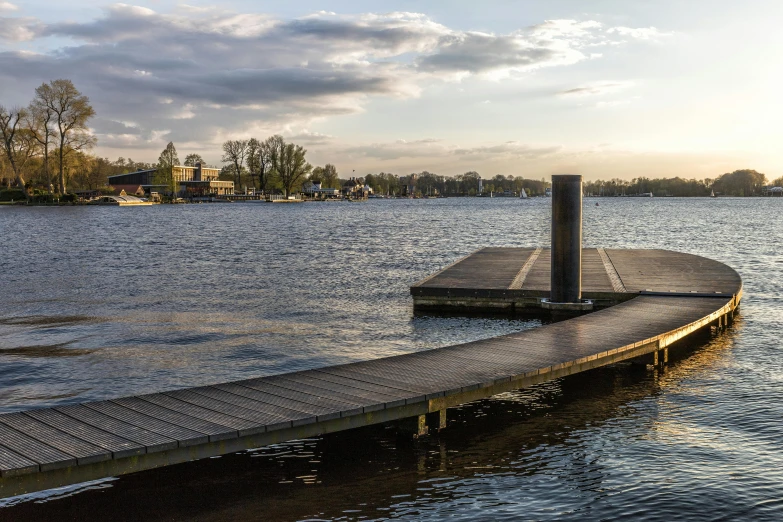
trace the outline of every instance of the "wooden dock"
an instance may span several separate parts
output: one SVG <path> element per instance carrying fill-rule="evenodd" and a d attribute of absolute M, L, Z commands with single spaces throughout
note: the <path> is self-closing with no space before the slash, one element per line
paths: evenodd
<path fill-rule="evenodd" d="M 505 310 L 511 312 L 540 310 L 540 300 L 549 297 L 550 277 L 550 249 L 532 248 L 492 248 L 481 249 L 410 287 L 415 309 L 423 311 L 468 311 Z M 731 268 L 714 260 L 689 254 L 663 250 L 628 250 L 593 248 L 585 248 L 582 252 L 582 297 L 593 301 L 597 309 L 612 306 L 634 298 L 641 294 L 687 294 L 731 296 L 742 291 L 741 277 Z"/>
<path fill-rule="evenodd" d="M 416 353 L 209 386 L 0 415 L 0 498 L 194 460 L 306 437 L 416 416 L 423 434 L 426 421 L 442 427 L 447 408 L 574 373 L 652 353 L 666 361 L 668 345 L 708 325 L 724 326 L 739 304 L 743 287 L 739 275 L 726 265 L 697 256 L 657 250 L 617 250 L 585 249 L 583 266 L 584 292 L 604 305 L 604 309 L 564 321 L 508 335 Z M 509 249 L 487 248 L 473 254 L 411 288 L 417 307 L 511 308 L 525 306 L 548 295 L 548 250 L 532 248 Z"/>

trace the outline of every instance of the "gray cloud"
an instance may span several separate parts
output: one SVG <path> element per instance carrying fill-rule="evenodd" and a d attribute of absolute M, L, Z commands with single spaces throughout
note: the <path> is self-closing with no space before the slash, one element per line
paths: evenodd
<path fill-rule="evenodd" d="M 500 36 L 477 34 L 463 34 L 446 37 L 441 41 L 438 52 L 418 59 L 418 66 L 425 70 L 436 71 L 480 73 L 500 69 L 523 69 L 535 66 L 541 66 L 559 59 L 568 59 L 565 55 L 552 48 L 530 46 L 522 39 L 512 36 Z"/>
<path fill-rule="evenodd" d="M 429 83 L 445 78 L 478 74 L 506 74 L 540 67 L 564 65 L 588 58 L 580 49 L 607 39 L 636 37 L 628 28 L 605 29 L 595 22 L 551 21 L 507 35 L 456 31 L 415 12 L 343 16 L 321 13 L 288 22 L 260 14 L 239 14 L 216 9 L 182 7 L 176 14 L 166 15 L 145 8 L 118 4 L 108 8 L 102 17 L 85 23 L 67 22 L 48 24 L 24 17 L 0 17 L 0 36 L 13 42 L 51 37 L 68 40 L 71 44 L 45 54 L 10 50 L 0 53 L 0 82 L 7 92 L 31 92 L 42 82 L 61 77 L 72 78 L 80 90 L 89 96 L 100 117 L 93 122 L 100 144 L 118 147 L 147 147 L 156 140 L 169 140 L 213 147 L 220 141 L 252 132 L 282 132 L 287 128 L 306 129 L 315 118 L 358 112 L 371 96 L 411 98 Z M 478 154 L 478 151 L 450 151 L 438 143 L 416 142 L 352 150 L 355 155 L 395 157 L 435 153 Z M 316 144 L 328 141 L 311 135 L 310 143 Z M 648 37 L 650 30 L 639 30 L 638 38 Z"/>
<path fill-rule="evenodd" d="M 427 138 L 416 140 L 399 140 L 389 143 L 378 143 L 347 148 L 341 150 L 342 153 L 355 157 L 371 158 L 381 160 L 393 160 L 403 158 L 418 158 L 452 156 L 473 160 L 484 159 L 496 159 L 501 157 L 531 159 L 537 159 L 561 153 L 562 147 L 558 146 L 535 147 L 514 141 L 491 145 L 467 148 L 457 148 L 448 146 L 441 139 Z"/>

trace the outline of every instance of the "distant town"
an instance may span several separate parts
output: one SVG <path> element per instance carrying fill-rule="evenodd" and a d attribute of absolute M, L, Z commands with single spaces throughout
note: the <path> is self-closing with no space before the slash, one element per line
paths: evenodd
<path fill-rule="evenodd" d="M 371 198 L 504 197 L 532 197 L 548 195 L 550 185 L 548 180 L 500 174 L 485 178 L 474 170 L 453 177 L 425 171 L 403 175 L 383 172 L 341 177 L 333 163 L 315 167 L 306 161 L 306 149 L 277 135 L 264 139 L 230 140 L 223 142 L 222 167 L 207 165 L 199 153 L 190 151 L 181 162 L 174 142 L 168 142 L 155 163 L 138 162 L 121 157 L 113 161 L 90 153 L 98 143 L 87 125 L 95 113 L 87 98 L 68 79 L 57 79 L 38 87 L 29 106 L 8 108 L 0 104 L 0 136 L 3 140 L 0 158 L 0 203 L 47 204 L 98 202 L 114 203 L 261 200 L 274 202 L 348 200 L 362 200 Z M 626 197 L 783 196 L 783 176 L 769 182 L 765 174 L 748 168 L 718 175 L 714 179 L 644 178 L 584 181 L 585 196 Z"/>

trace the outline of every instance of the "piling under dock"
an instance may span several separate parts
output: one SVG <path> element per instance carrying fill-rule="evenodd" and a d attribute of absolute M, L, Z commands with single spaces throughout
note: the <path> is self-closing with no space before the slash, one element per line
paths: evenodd
<path fill-rule="evenodd" d="M 441 423 L 447 408 L 582 371 L 652 353 L 666 361 L 668 345 L 703 327 L 726 325 L 740 302 L 743 282 L 729 266 L 701 257 L 659 250 L 583 250 L 583 297 L 592 298 L 604 309 L 564 321 L 508 335 L 421 352 L 235 382 L 51 408 L 29 410 L 0 415 L 0 498 L 149 469 L 286 441 L 405 418 L 437 413 Z M 492 249 L 483 249 L 412 287 L 415 309 L 520 309 L 537 306 L 541 298 L 548 296 L 549 276 L 546 248 Z"/>

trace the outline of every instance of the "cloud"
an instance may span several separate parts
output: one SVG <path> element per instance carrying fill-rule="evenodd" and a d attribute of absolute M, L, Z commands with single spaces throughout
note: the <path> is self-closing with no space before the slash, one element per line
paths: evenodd
<path fill-rule="evenodd" d="M 0 17 L 0 41 L 18 42 L 29 41 L 34 39 L 39 36 L 45 25 L 35 18 L 27 17 Z M 11 6 L 13 4 L 8 4 L 0 3 L 0 12 L 3 12 L 3 5 L 7 5 Z"/>
<path fill-rule="evenodd" d="M 334 141 L 335 137 L 330 135 L 314 132 L 307 129 L 303 129 L 297 133 L 290 134 L 288 133 L 283 133 L 287 140 L 308 145 L 320 145 L 330 143 Z"/>
<path fill-rule="evenodd" d="M 558 153 L 562 150 L 561 146 L 534 147 L 515 141 L 509 141 L 495 145 L 456 149 L 452 152 L 458 156 L 487 157 L 493 157 L 502 156 L 529 159 L 537 159 L 551 156 Z"/>
<path fill-rule="evenodd" d="M 623 36 L 628 36 L 635 39 L 648 40 L 659 39 L 659 38 L 672 35 L 670 32 L 662 32 L 654 27 L 642 28 L 632 28 L 620 26 L 618 27 L 614 27 L 607 30 L 607 34 L 617 34 Z"/>
<path fill-rule="evenodd" d="M 9 2 L 5 1 L 0 1 L 0 12 L 9 11 L 15 11 L 19 10 L 19 7 Z"/>
<path fill-rule="evenodd" d="M 617 92 L 628 88 L 634 85 L 634 83 L 629 81 L 614 81 L 612 82 L 597 82 L 565 90 L 558 93 L 558 95 L 566 97 L 580 97 L 602 95 Z"/>
<path fill-rule="evenodd" d="M 171 15 L 143 7 L 119 3 L 106 8 L 101 17 L 84 22 L 46 22 L 24 17 L 0 17 L 0 37 L 12 42 L 37 40 L 69 43 L 45 54 L 26 52 L 21 48 L 0 52 L 0 82 L 11 83 L 30 92 L 42 82 L 61 77 L 72 77 L 80 90 L 89 96 L 101 118 L 92 123 L 101 145 L 138 147 L 154 139 L 170 139 L 214 148 L 223 139 L 246 136 L 253 128 L 273 132 L 309 128 L 315 120 L 363 111 L 371 98 L 412 98 L 434 83 L 474 76 L 485 78 L 515 77 L 536 69 L 569 65 L 595 56 L 594 47 L 610 42 L 652 38 L 651 29 L 607 28 L 594 21 L 551 20 L 504 35 L 452 29 L 420 13 L 401 12 L 348 15 L 322 12 L 286 21 L 261 13 L 234 13 L 223 8 L 180 5 Z M 355 154 L 410 155 L 429 153 L 443 144 L 416 142 L 370 147 Z M 325 136 L 293 134 L 314 144 L 328 142 Z M 115 122 L 139 122 L 132 130 L 116 128 Z"/>
<path fill-rule="evenodd" d="M 535 147 L 515 141 L 510 141 L 498 144 L 464 148 L 451 146 L 439 139 L 433 138 L 426 138 L 410 141 L 402 139 L 386 143 L 377 143 L 351 147 L 343 149 L 339 152 L 354 157 L 372 158 L 379 160 L 393 160 L 403 158 L 431 158 L 452 156 L 472 160 L 509 158 L 528 159 L 537 159 L 551 156 L 561 152 L 562 146 Z"/>
<path fill-rule="evenodd" d="M 375 143 L 349 147 L 340 150 L 340 153 L 355 158 L 369 158 L 379 160 L 393 160 L 403 158 L 418 158 L 442 156 L 449 154 L 448 148 L 443 145 L 440 139 L 432 138 L 424 138 L 426 139 L 411 140 L 399 139 L 393 142 L 387 143 Z"/>

